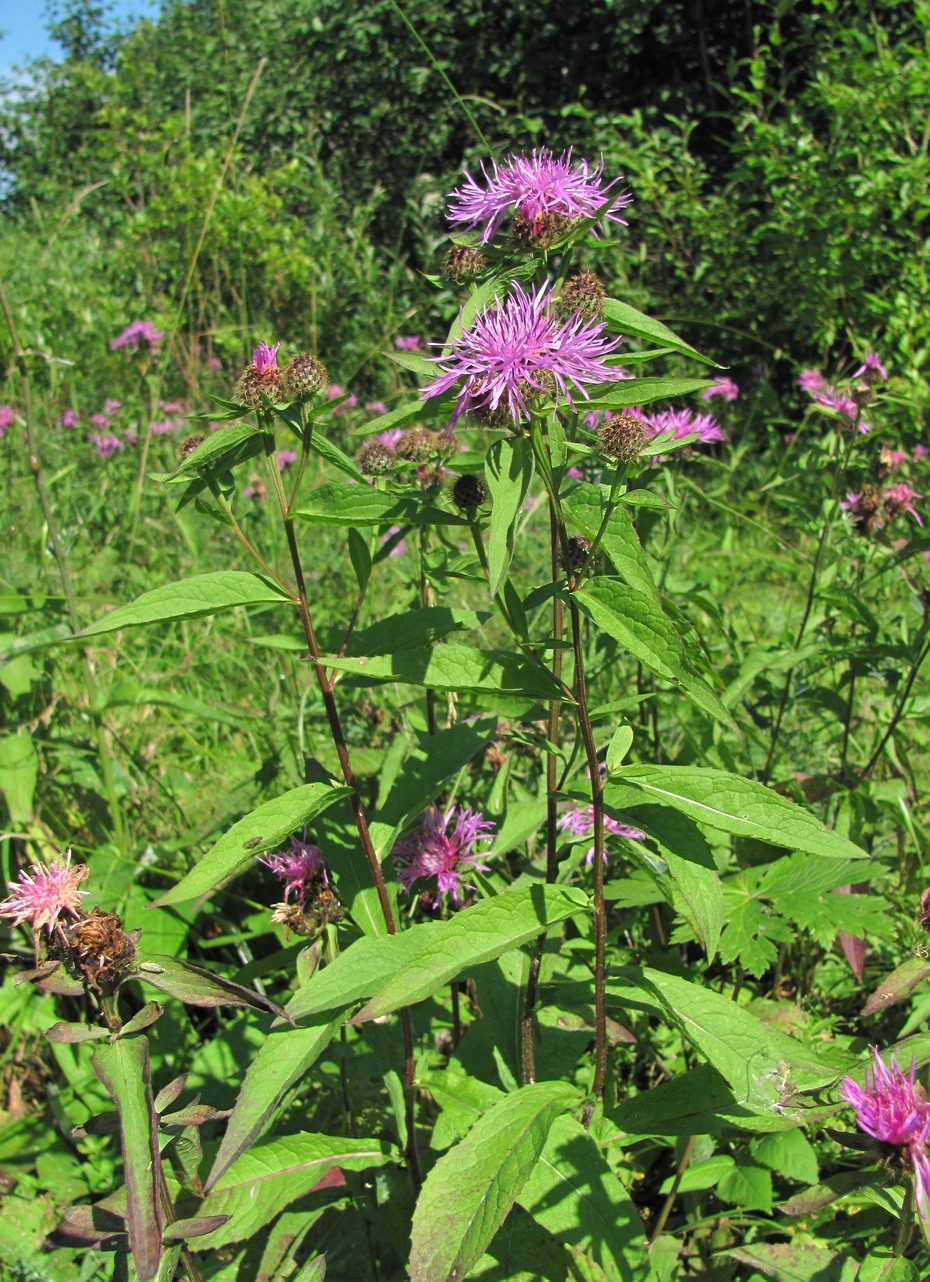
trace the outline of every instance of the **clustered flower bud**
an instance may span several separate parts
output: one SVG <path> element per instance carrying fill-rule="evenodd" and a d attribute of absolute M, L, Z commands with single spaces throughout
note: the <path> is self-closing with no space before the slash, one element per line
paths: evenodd
<path fill-rule="evenodd" d="M 205 433 L 194 433 L 184 439 L 178 450 L 178 461 L 182 462 L 188 458 L 206 439 Z"/>
<path fill-rule="evenodd" d="M 390 472 L 396 460 L 395 452 L 391 447 L 376 441 L 371 441 L 364 444 L 358 452 L 357 461 L 360 471 L 367 475 L 380 476 Z"/>
<path fill-rule="evenodd" d="M 323 364 L 314 356 L 302 353 L 291 360 L 285 368 L 280 377 L 281 390 L 286 400 L 298 401 L 307 399 L 323 391 L 329 384 L 329 375 Z"/>
<path fill-rule="evenodd" d="M 603 318 L 606 290 L 596 275 L 590 272 L 583 272 L 573 277 L 566 282 L 560 293 L 557 305 L 562 315 L 581 314 L 586 320 L 599 320 Z"/>
<path fill-rule="evenodd" d="M 486 268 L 486 260 L 481 251 L 462 245 L 453 245 L 446 254 L 441 270 L 442 277 L 453 284 L 463 284 L 480 275 Z"/>
<path fill-rule="evenodd" d="M 592 541 L 583 536 L 577 534 L 569 537 L 563 550 L 563 565 L 566 570 L 577 574 L 584 567 L 592 547 Z"/>
<path fill-rule="evenodd" d="M 273 401 L 277 398 L 280 376 L 276 361 L 276 354 L 279 344 L 272 347 L 262 342 L 254 349 L 251 363 L 242 374 L 235 388 L 234 397 L 239 404 L 251 408 L 258 409 L 263 408 L 267 401 Z"/>
<path fill-rule="evenodd" d="M 438 434 L 420 426 L 403 433 L 396 444 L 396 454 L 401 458 L 416 462 L 424 462 L 438 452 L 440 444 L 440 439 Z"/>
<path fill-rule="evenodd" d="M 99 993 L 113 993 L 125 975 L 132 969 L 136 954 L 136 943 L 142 931 L 137 930 L 127 933 L 118 914 L 95 907 L 89 914 L 64 927 L 62 933 L 67 949 L 64 958 L 70 969 L 80 972 L 87 986 Z"/>
<path fill-rule="evenodd" d="M 487 500 L 487 490 L 481 478 L 474 474 L 469 473 L 458 476 L 452 488 L 452 498 L 455 506 L 464 512 L 472 512 Z"/>
<path fill-rule="evenodd" d="M 643 420 L 630 413 L 620 413 L 612 416 L 600 426 L 599 433 L 600 446 L 605 454 L 620 463 L 630 463 L 639 457 L 650 437 L 649 429 Z"/>

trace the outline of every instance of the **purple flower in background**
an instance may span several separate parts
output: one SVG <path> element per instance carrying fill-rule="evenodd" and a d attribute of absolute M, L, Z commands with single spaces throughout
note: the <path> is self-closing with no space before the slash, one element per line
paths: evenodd
<path fill-rule="evenodd" d="M 191 409 L 190 403 L 186 401 L 159 401 L 160 407 L 166 414 L 188 414 Z"/>
<path fill-rule="evenodd" d="M 111 455 L 123 449 L 124 443 L 121 439 L 112 435 L 105 435 L 97 433 L 93 435 L 92 439 L 98 455 L 101 459 L 105 459 Z"/>
<path fill-rule="evenodd" d="M 887 446 L 883 446 L 880 455 L 880 462 L 891 470 L 898 470 L 907 461 L 908 457 L 907 452 L 900 449 L 892 449 Z"/>
<path fill-rule="evenodd" d="M 330 384 L 325 390 L 324 395 L 327 400 L 334 400 L 344 396 L 344 390 L 340 385 L 334 384 Z"/>
<path fill-rule="evenodd" d="M 222 363 L 217 357 L 212 356 L 208 359 L 207 364 L 209 369 L 216 371 L 222 370 Z"/>
<path fill-rule="evenodd" d="M 500 167 L 493 161 L 490 175 L 482 163 L 483 186 L 465 170 L 466 182 L 451 193 L 448 216 L 451 223 L 466 230 L 476 229 L 484 223 L 481 241 L 485 244 L 496 234 L 511 208 L 529 225 L 531 235 L 538 234 L 549 215 L 572 219 L 588 219 L 600 213 L 604 219 L 624 224 L 619 212 L 633 199 L 629 193 L 608 195 L 618 179 L 602 184 L 603 163 L 593 167 L 584 160 L 573 162 L 571 148 L 557 158 L 549 148 L 543 148 L 530 154 L 510 155 Z"/>
<path fill-rule="evenodd" d="M 844 1078 L 840 1088 L 841 1097 L 856 1110 L 856 1118 L 859 1128 L 879 1142 L 908 1150 L 914 1171 L 916 1199 L 920 1218 L 925 1216 L 930 1198 L 930 1164 L 926 1152 L 926 1145 L 930 1136 L 930 1106 L 915 1084 L 915 1067 L 912 1059 L 909 1075 L 905 1075 L 898 1067 L 893 1054 L 887 1067 L 877 1047 L 872 1046 L 873 1064 L 865 1072 L 865 1083 L 862 1088 L 849 1076 Z"/>
<path fill-rule="evenodd" d="M 583 413 L 582 418 L 583 426 L 590 431 L 597 431 L 600 425 L 610 417 L 610 411 L 594 410 L 588 410 Z"/>
<path fill-rule="evenodd" d="M 422 350 L 420 337 L 411 335 L 398 337 L 394 339 L 395 346 L 398 350 L 405 351 L 417 352 Z"/>
<path fill-rule="evenodd" d="M 888 381 L 887 371 L 874 351 L 867 351 L 864 357 L 863 364 L 851 375 L 853 379 L 862 378 L 871 383 Z"/>
<path fill-rule="evenodd" d="M 919 444 L 914 447 L 912 458 L 915 463 L 920 461 L 930 454 L 930 448 L 922 444 Z"/>
<path fill-rule="evenodd" d="M 462 877 L 471 870 L 487 871 L 487 865 L 479 861 L 482 853 L 475 849 L 478 843 L 488 840 L 493 827 L 480 813 L 461 806 L 453 806 L 444 816 L 434 804 L 427 811 L 422 825 L 395 845 L 392 852 L 402 886 L 409 894 L 417 881 L 435 880 L 435 893 L 438 898 L 448 892 L 456 906 L 461 903 L 460 890 L 473 888 Z"/>
<path fill-rule="evenodd" d="M 292 890 L 299 901 L 303 898 L 310 883 L 320 877 L 327 881 L 324 861 L 320 849 L 314 845 L 301 841 L 292 835 L 289 839 L 290 849 L 284 852 L 270 855 L 257 856 L 258 861 L 264 864 L 283 881 L 285 901 L 289 900 Z"/>
<path fill-rule="evenodd" d="M 77 888 L 88 876 L 88 867 L 81 865 L 70 867 L 71 851 L 67 850 L 63 855 L 57 855 L 48 866 L 40 862 L 32 864 L 28 870 L 20 873 L 18 880 L 10 883 L 11 895 L 0 904 L 0 917 L 8 918 L 17 926 L 27 921 L 35 933 L 44 926 L 50 935 L 54 929 L 60 916 L 65 913 L 75 917 L 81 913 L 81 898 L 88 893 Z"/>
<path fill-rule="evenodd" d="M 383 548 L 392 543 L 400 533 L 401 527 L 395 525 L 390 527 L 380 541 L 380 547 Z M 387 554 L 391 557 L 401 556 L 406 551 L 406 543 L 404 539 L 398 539 Z"/>
<path fill-rule="evenodd" d="M 110 398 L 105 399 L 103 413 L 110 417 L 115 416 L 120 409 L 122 404 L 120 401 Z"/>
<path fill-rule="evenodd" d="M 9 428 L 15 420 L 15 412 L 11 406 L 0 406 L 0 440 L 4 437 Z"/>
<path fill-rule="evenodd" d="M 825 381 L 823 376 L 819 371 L 812 369 L 803 369 L 796 381 L 798 386 L 802 391 L 811 392 L 817 391 L 823 387 Z"/>
<path fill-rule="evenodd" d="M 126 428 L 123 434 L 126 445 L 135 446 L 138 442 L 138 436 L 134 428 Z"/>
<path fill-rule="evenodd" d="M 924 497 L 903 482 L 888 487 L 884 495 L 885 505 L 890 515 L 895 516 L 903 512 L 908 512 L 913 516 L 919 526 L 923 527 L 923 521 L 913 505 L 912 500 Z"/>
<path fill-rule="evenodd" d="M 584 384 L 617 380 L 622 375 L 602 361 L 620 345 L 621 338 L 609 338 L 601 321 L 586 321 L 577 313 L 563 321 L 551 313 L 552 286 L 543 284 L 535 293 L 527 293 L 513 280 L 513 291 L 502 303 L 498 299 L 475 318 L 471 327 L 453 342 L 450 354 L 433 358 L 443 373 L 420 392 L 422 400 L 443 394 L 461 381 L 461 386 L 448 430 L 452 430 L 460 415 L 476 407 L 493 412 L 503 405 L 515 422 L 530 416 L 525 397 L 553 392 L 557 403 L 560 395 L 574 408 L 568 384 L 588 398 Z"/>
<path fill-rule="evenodd" d="M 739 397 L 739 386 L 732 380 L 725 376 L 701 393 L 702 399 L 708 401 L 714 397 L 722 397 L 730 403 Z"/>
<path fill-rule="evenodd" d="M 156 331 L 152 321 L 134 321 L 124 329 L 120 335 L 109 342 L 110 351 L 125 347 L 137 352 L 147 348 L 146 354 L 154 358 L 158 353 L 159 346 L 164 336 L 164 331 Z"/>
<path fill-rule="evenodd" d="M 594 811 L 593 802 L 585 806 L 568 811 L 558 819 L 558 826 L 571 835 L 577 837 L 585 837 L 594 833 Z M 645 833 L 605 814 L 604 819 L 604 835 L 612 835 L 639 840 L 645 839 Z M 593 862 L 595 851 L 593 844 L 586 853 L 586 860 L 589 865 Z M 608 857 L 604 851 L 604 863 Z"/>
<path fill-rule="evenodd" d="M 381 401 L 365 402 L 364 407 L 365 411 L 380 416 L 387 413 L 387 406 Z"/>
<path fill-rule="evenodd" d="M 293 465 L 297 460 L 297 450 L 279 450 L 276 454 L 279 471 L 284 471 Z"/>
<path fill-rule="evenodd" d="M 57 421 L 60 428 L 74 428 L 77 424 L 77 417 L 73 409 L 67 409 L 62 414 Z"/>
<path fill-rule="evenodd" d="M 152 424 L 152 435 L 159 436 L 170 434 L 178 430 L 178 426 L 170 417 L 166 419 Z"/>
<path fill-rule="evenodd" d="M 624 412 L 642 417 L 654 438 L 661 437 L 665 440 L 680 440 L 686 437 L 694 436 L 702 443 L 709 443 L 721 441 L 725 439 L 717 421 L 709 414 L 693 414 L 688 408 L 660 410 L 652 414 L 645 414 L 633 408 Z"/>
<path fill-rule="evenodd" d="M 103 431 L 110 426 L 111 421 L 109 417 L 104 414 L 98 413 L 91 416 L 91 422 L 92 426 L 96 427 L 99 431 Z"/>
<path fill-rule="evenodd" d="M 376 435 L 374 439 L 377 443 L 381 444 L 393 449 L 404 434 L 404 429 L 398 427 L 388 429 Z"/>

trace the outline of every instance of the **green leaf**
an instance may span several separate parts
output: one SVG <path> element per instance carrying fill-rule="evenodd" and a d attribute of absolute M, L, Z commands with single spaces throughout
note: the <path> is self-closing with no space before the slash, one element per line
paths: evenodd
<path fill-rule="evenodd" d="M 249 1065 L 206 1185 L 208 1193 L 233 1163 L 255 1142 L 268 1124 L 286 1093 L 312 1065 L 329 1044 L 344 1021 L 344 1014 L 335 1019 L 323 1018 L 296 1028 L 275 1029 L 270 1032 Z"/>
<path fill-rule="evenodd" d="M 386 969 L 370 1000 L 351 1022 L 360 1023 L 424 999 L 464 972 L 535 939 L 541 932 L 554 923 L 588 910 L 588 897 L 577 888 L 537 885 L 525 890 L 516 889 L 481 902 L 443 922 L 431 926 L 433 933 L 418 951 L 390 974 Z"/>
<path fill-rule="evenodd" d="M 786 1243 L 761 1243 L 729 1250 L 723 1254 L 748 1267 L 752 1276 L 761 1274 L 779 1282 L 856 1282 L 860 1269 L 859 1261 L 842 1255 L 837 1252 L 805 1242 L 800 1244 Z"/>
<path fill-rule="evenodd" d="M 456 631 L 468 631 L 480 628 L 491 616 L 486 612 L 476 613 L 472 611 L 444 606 L 433 606 L 415 609 L 388 616 L 354 634 L 348 648 L 349 657 L 391 654 L 430 645 Z M 306 643 L 301 639 L 301 648 L 306 650 Z"/>
<path fill-rule="evenodd" d="M 323 458 L 344 473 L 352 477 L 356 482 L 367 485 L 368 480 L 352 460 L 337 446 L 326 438 L 315 424 L 311 440 L 313 450 Z"/>
<path fill-rule="evenodd" d="M 631 512 L 625 506 L 617 506 L 612 513 L 602 537 L 601 546 L 617 572 L 626 583 L 648 598 L 658 601 L 658 594 L 649 564 L 636 532 Z M 580 482 L 562 498 L 563 508 L 572 522 L 587 537 L 593 540 L 598 532 L 608 505 L 609 492 L 602 487 Z"/>
<path fill-rule="evenodd" d="M 366 1019 L 395 1008 L 395 995 L 401 993 L 396 1005 L 405 1005 L 430 995 L 461 973 L 535 938 L 548 926 L 588 909 L 588 898 L 582 891 L 573 888 L 535 885 L 483 900 L 446 921 L 421 923 L 392 936 L 359 939 L 322 971 L 315 974 L 287 1005 L 286 1012 L 293 1019 L 350 1004 L 362 998 L 374 998 L 379 1010 L 366 1009 L 361 1016 Z"/>
<path fill-rule="evenodd" d="M 496 595 L 508 571 L 514 551 L 516 524 L 524 506 L 534 474 L 534 460 L 531 446 L 527 438 L 519 436 L 499 439 L 490 447 L 485 466 L 485 474 L 492 501 L 489 534 L 488 558 L 490 577 L 490 590 L 492 597 Z"/>
<path fill-rule="evenodd" d="M 157 588 L 144 594 L 128 605 L 116 609 L 97 622 L 88 626 L 76 635 L 76 640 L 147 624 L 202 617 L 245 606 L 293 603 L 288 595 L 264 576 L 238 571 L 221 571 L 196 576 Z"/>
<path fill-rule="evenodd" d="M 256 856 L 275 847 L 313 818 L 335 802 L 350 795 L 348 787 L 332 784 L 315 783 L 298 787 L 262 805 L 233 825 L 183 878 L 154 902 L 159 907 L 182 902 L 208 894 L 251 865 Z"/>
<path fill-rule="evenodd" d="M 468 523 L 458 514 L 435 507 L 427 495 L 410 491 L 395 493 L 384 491 L 367 484 L 351 484 L 327 482 L 310 493 L 294 515 L 312 524 L 351 527 L 375 525 L 443 525 L 462 526 Z"/>
<path fill-rule="evenodd" d="M 508 651 L 485 650 L 452 644 L 432 648 L 407 650 L 393 654 L 374 655 L 369 657 L 326 657 L 324 665 L 374 681 L 394 681 L 446 692 L 493 695 L 502 699 L 521 698 L 544 701 L 563 698 L 560 689 L 546 671 L 526 658 Z"/>
<path fill-rule="evenodd" d="M 246 988 L 212 972 L 180 959 L 156 954 L 140 955 L 138 963 L 130 976 L 187 1004 L 208 1008 L 226 1006 L 270 1011 L 279 1016 L 283 1015 L 281 1008 L 251 988 Z"/>
<path fill-rule="evenodd" d="M 704 356 L 688 344 L 662 323 L 648 316 L 625 303 L 613 298 L 607 298 L 604 304 L 604 317 L 608 327 L 614 333 L 621 333 L 625 336 L 638 338 L 653 342 L 658 346 L 672 350 L 708 365 L 718 368 L 715 362 Z"/>
<path fill-rule="evenodd" d="M 426 1179 L 414 1213 L 411 1239 L 410 1282 L 447 1282 L 451 1278 L 464 1278 L 481 1256 L 527 1182 L 545 1146 L 553 1122 L 577 1100 L 574 1089 L 561 1082 L 544 1082 L 525 1086 L 491 1107 L 458 1145 L 440 1158 Z"/>
<path fill-rule="evenodd" d="M 117 1107 L 124 1168 L 127 1224 L 131 1249 L 139 1282 L 148 1282 L 157 1276 L 159 1266 L 163 1217 L 159 1179 L 160 1161 L 156 1119 L 151 1088 L 148 1039 L 142 1036 L 120 1039 L 96 1048 L 92 1057 L 93 1069 Z"/>
<path fill-rule="evenodd" d="M 729 712 L 704 679 L 694 672 L 688 660 L 684 643 L 676 627 L 663 611 L 657 598 L 653 599 L 613 579 L 600 577 L 587 580 L 574 594 L 575 601 L 597 626 L 620 643 L 635 658 L 655 674 L 684 688 L 699 707 L 732 730 L 737 729 Z"/>
<path fill-rule="evenodd" d="M 660 400 L 675 399 L 703 390 L 712 385 L 712 381 L 694 378 L 670 378 L 643 378 L 600 384 L 590 389 L 590 398 L 587 404 L 588 409 L 620 410 L 625 408 L 642 406 Z"/>
<path fill-rule="evenodd" d="M 785 1178 L 811 1185 L 817 1181 L 819 1173 L 818 1163 L 815 1150 L 801 1128 L 781 1133 L 754 1137 L 749 1145 L 753 1158 L 761 1165 L 767 1167 Z"/>
<path fill-rule="evenodd" d="M 353 567 L 360 593 L 364 593 L 367 587 L 372 567 L 372 561 L 368 541 L 354 528 L 350 527 L 347 532 L 349 554 Z"/>
<path fill-rule="evenodd" d="M 758 1210 L 770 1215 L 772 1208 L 772 1178 L 769 1170 L 751 1163 L 742 1158 L 738 1166 L 726 1173 L 716 1183 L 716 1193 L 720 1199 L 747 1210 Z"/>
<path fill-rule="evenodd" d="M 825 827 L 813 815 L 760 783 L 718 770 L 687 766 L 658 766 L 640 764 L 620 767 L 607 785 L 605 796 L 609 804 L 624 804 L 610 800 L 611 784 L 615 781 L 630 785 L 651 799 L 658 800 L 711 827 L 737 835 L 754 838 L 765 843 L 834 858 L 865 859 L 867 854 L 845 838 Z"/>
<path fill-rule="evenodd" d="M 245 422 L 235 422 L 215 432 L 211 432 L 203 442 L 181 462 L 176 471 L 164 478 L 166 484 L 187 484 L 188 488 L 182 498 L 179 506 L 183 506 L 206 488 L 209 480 L 234 469 L 238 465 L 263 452 L 265 445 L 265 435 L 252 424 Z"/>
<path fill-rule="evenodd" d="M 678 891 L 678 895 L 672 897 L 676 907 L 691 924 L 709 962 L 713 960 L 724 924 L 724 896 L 718 873 L 691 860 L 683 858 L 669 849 L 660 847 Z"/>
<path fill-rule="evenodd" d="M 518 1197 L 519 1204 L 560 1241 L 596 1264 L 606 1282 L 626 1282 L 634 1276 L 632 1261 L 641 1253 L 643 1234 L 642 1220 L 619 1179 L 590 1133 L 575 1118 L 565 1116 L 555 1119 L 542 1153 Z"/>
<path fill-rule="evenodd" d="M 608 775 L 621 765 L 633 742 L 633 729 L 627 724 L 621 724 L 614 733 L 606 751 L 605 761 Z"/>
<path fill-rule="evenodd" d="M 14 825 L 27 826 L 31 818 L 33 802 L 38 775 L 38 757 L 31 736 L 24 730 L 16 734 L 6 736 L 0 739 L 0 788 L 3 792 L 10 818 Z"/>
<path fill-rule="evenodd" d="M 332 1170 L 364 1170 L 398 1160 L 399 1155 L 381 1140 L 344 1138 L 308 1133 L 300 1133 L 258 1143 L 242 1155 L 224 1174 L 198 1209 L 199 1215 L 227 1215 L 230 1220 L 202 1243 L 203 1248 L 213 1250 L 251 1237 L 291 1202 L 322 1185 Z"/>

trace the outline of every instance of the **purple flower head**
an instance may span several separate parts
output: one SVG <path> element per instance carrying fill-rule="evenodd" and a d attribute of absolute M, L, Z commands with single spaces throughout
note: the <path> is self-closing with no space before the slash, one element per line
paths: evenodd
<path fill-rule="evenodd" d="M 394 339 L 395 346 L 398 350 L 416 352 L 422 350 L 420 337 L 412 336 L 401 336 Z"/>
<path fill-rule="evenodd" d="M 101 459 L 105 459 L 111 455 L 123 449 L 125 443 L 119 438 L 112 435 L 103 435 L 98 433 L 93 435 L 92 439 L 98 455 Z"/>
<path fill-rule="evenodd" d="M 722 397 L 730 403 L 739 397 L 739 387 L 733 380 L 723 377 L 701 393 L 702 399 L 708 401 L 715 397 Z"/>
<path fill-rule="evenodd" d="M 373 441 L 393 449 L 404 434 L 404 429 L 398 427 L 388 429 L 376 435 Z"/>
<path fill-rule="evenodd" d="M 152 321 L 134 321 L 124 329 L 120 335 L 109 342 L 110 351 L 123 347 L 128 347 L 132 353 L 147 349 L 145 353 L 153 358 L 157 356 L 159 346 L 164 336 L 164 331 L 156 331 Z"/>
<path fill-rule="evenodd" d="M 877 353 L 873 351 L 867 351 L 863 359 L 863 363 L 852 375 L 852 379 L 864 378 L 868 382 L 884 382 L 888 380 L 888 374 Z"/>
<path fill-rule="evenodd" d="M 0 440 L 4 436 L 9 428 L 15 420 L 15 412 L 11 406 L 0 406 Z"/>
<path fill-rule="evenodd" d="M 899 449 L 892 449 L 887 446 L 883 446 L 880 455 L 880 460 L 883 465 L 888 467 L 892 471 L 900 469 L 908 459 L 907 451 Z"/>
<path fill-rule="evenodd" d="M 292 835 L 289 839 L 290 849 L 278 854 L 258 856 L 258 862 L 265 864 L 276 876 L 280 877 L 284 884 L 285 901 L 289 900 L 292 890 L 298 900 L 303 899 L 309 885 L 313 880 L 321 877 L 327 881 L 324 861 L 320 850 L 314 845 L 302 842 Z"/>
<path fill-rule="evenodd" d="M 862 496 L 859 492 L 848 492 L 845 500 L 841 501 L 840 505 L 841 509 L 849 511 L 857 515 L 860 512 Z"/>
<path fill-rule="evenodd" d="M 15 881 L 10 883 L 11 895 L 0 904 L 0 917 L 10 918 L 15 926 L 27 921 L 35 933 L 44 926 L 50 935 L 64 912 L 75 917 L 81 913 L 81 898 L 88 893 L 77 888 L 88 877 L 88 869 L 81 865 L 70 867 L 71 851 L 57 855 L 49 865 L 35 863 Z"/>
<path fill-rule="evenodd" d="M 597 431 L 601 424 L 610 417 L 610 411 L 592 410 L 583 412 L 582 419 L 583 426 L 590 431 Z"/>
<path fill-rule="evenodd" d="M 406 549 L 406 543 L 404 539 L 398 539 L 397 537 L 401 532 L 401 527 L 395 525 L 390 527 L 380 541 L 380 547 L 383 548 L 393 543 L 388 553 L 389 557 L 396 557 L 402 555 Z"/>
<path fill-rule="evenodd" d="M 103 413 L 112 418 L 120 409 L 122 404 L 120 401 L 110 398 L 106 398 Z"/>
<path fill-rule="evenodd" d="M 190 413 L 191 407 L 190 403 L 186 401 L 166 401 L 162 400 L 159 407 L 167 414 L 186 414 Z"/>
<path fill-rule="evenodd" d="M 138 436 L 134 428 L 126 428 L 123 434 L 125 442 L 131 446 L 135 446 L 138 442 Z"/>
<path fill-rule="evenodd" d="M 486 871 L 488 866 L 480 862 L 481 853 L 474 848 L 480 842 L 489 840 L 488 834 L 493 830 L 493 824 L 485 821 L 480 813 L 461 806 L 453 806 L 444 816 L 434 804 L 427 810 L 422 826 L 409 834 L 395 845 L 392 852 L 402 886 L 409 894 L 417 881 L 435 879 L 434 889 L 437 899 L 448 892 L 456 906 L 461 903 L 460 890 L 473 888 L 461 878 L 470 870 Z"/>
<path fill-rule="evenodd" d="M 172 419 L 169 418 L 152 424 L 151 431 L 154 436 L 166 435 L 177 431 L 178 427 Z"/>
<path fill-rule="evenodd" d="M 91 416 L 91 424 L 99 430 L 102 431 L 109 427 L 111 422 L 110 418 L 106 414 L 98 413 Z"/>
<path fill-rule="evenodd" d="M 585 837 L 591 835 L 594 829 L 594 805 L 590 804 L 571 810 L 562 815 L 558 821 L 558 826 L 574 837 Z M 645 833 L 605 814 L 604 819 L 604 835 L 614 835 L 636 840 L 645 839 Z M 593 844 L 586 853 L 586 860 L 589 865 L 593 863 L 595 848 Z M 606 849 L 604 855 L 604 862 L 607 862 Z"/>
<path fill-rule="evenodd" d="M 930 1105 L 914 1086 L 915 1067 L 912 1059 L 909 1075 L 905 1075 L 898 1067 L 893 1054 L 887 1067 L 883 1061 L 878 1048 L 872 1046 L 873 1065 L 865 1070 L 865 1084 L 861 1088 L 850 1076 L 844 1077 L 840 1090 L 841 1097 L 856 1110 L 856 1118 L 859 1128 L 879 1142 L 908 1149 L 914 1170 L 917 1207 L 921 1219 L 926 1215 L 930 1201 L 930 1161 L 927 1156 L 926 1145 L 930 1136 Z"/>
<path fill-rule="evenodd" d="M 363 404 L 365 411 L 372 414 L 380 416 L 387 413 L 387 407 L 382 401 L 374 401 Z"/>
<path fill-rule="evenodd" d="M 600 213 L 604 219 L 624 224 L 619 212 L 633 199 L 629 193 L 608 195 L 618 179 L 602 184 L 603 162 L 592 168 L 584 159 L 573 163 L 571 148 L 557 158 L 549 148 L 543 148 L 530 154 L 510 155 L 500 167 L 493 161 L 490 176 L 482 163 L 483 186 L 465 170 L 466 182 L 451 192 L 448 217 L 452 224 L 465 230 L 476 229 L 483 224 L 482 243 L 490 242 L 511 209 L 530 226 L 531 235 L 539 232 L 548 216 L 556 215 L 570 219 L 588 219 Z"/>
<path fill-rule="evenodd" d="M 67 409 L 62 414 L 58 420 L 58 426 L 62 428 L 74 428 L 77 424 L 77 417 L 73 409 Z"/>
<path fill-rule="evenodd" d="M 297 450 L 281 450 L 277 451 L 277 462 L 279 470 L 283 472 L 297 461 Z"/>
<path fill-rule="evenodd" d="M 903 481 L 891 486 L 885 491 L 884 498 L 886 507 L 892 517 L 906 511 L 913 516 L 919 526 L 923 527 L 923 521 L 915 508 L 912 501 L 923 497 Z"/>
<path fill-rule="evenodd" d="M 252 365 L 263 378 L 277 373 L 276 354 L 280 344 L 270 346 L 265 343 L 259 343 L 252 352 Z"/>
<path fill-rule="evenodd" d="M 922 444 L 918 444 L 914 448 L 912 456 L 914 463 L 919 462 L 930 454 L 930 448 Z"/>
<path fill-rule="evenodd" d="M 529 417 L 526 395 L 555 393 L 556 403 L 561 395 L 573 409 L 569 383 L 587 399 L 585 384 L 617 380 L 622 375 L 602 361 L 620 345 L 621 338 L 609 338 L 601 321 L 585 320 L 578 313 L 562 321 L 550 311 L 553 287 L 545 284 L 530 295 L 514 280 L 512 293 L 485 309 L 452 345 L 451 353 L 430 359 L 439 364 L 442 374 L 420 392 L 422 400 L 445 393 L 461 380 L 462 384 L 448 429 L 450 433 L 460 415 L 476 407 L 493 412 L 504 406 L 514 421 Z"/>
<path fill-rule="evenodd" d="M 811 392 L 817 391 L 823 387 L 825 381 L 822 374 L 818 371 L 813 369 L 803 369 L 796 380 L 798 386 L 802 391 Z"/>

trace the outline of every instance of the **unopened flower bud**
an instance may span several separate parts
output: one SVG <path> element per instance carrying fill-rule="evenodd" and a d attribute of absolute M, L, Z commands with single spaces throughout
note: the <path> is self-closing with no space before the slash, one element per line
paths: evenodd
<path fill-rule="evenodd" d="M 383 475 L 391 471 L 396 461 L 395 451 L 388 446 L 377 441 L 371 441 L 362 446 L 357 455 L 357 461 L 360 471 L 367 475 L 378 476 Z"/>
<path fill-rule="evenodd" d="M 452 490 L 452 498 L 455 506 L 464 512 L 471 512 L 484 503 L 487 497 L 487 489 L 479 476 L 470 473 L 459 476 L 454 483 Z"/>
<path fill-rule="evenodd" d="M 563 564 L 566 571 L 579 572 L 584 566 L 592 547 L 592 541 L 583 536 L 577 534 L 569 537 L 563 550 Z"/>
<path fill-rule="evenodd" d="M 544 213 L 530 219 L 518 214 L 514 218 L 511 231 L 514 247 L 520 250 L 538 251 L 548 249 L 569 230 L 574 220 L 565 215 L 557 213 Z"/>
<path fill-rule="evenodd" d="M 601 448 L 605 454 L 620 463 L 630 463 L 640 456 L 649 438 L 649 431 L 644 421 L 631 413 L 620 413 L 612 416 L 599 427 L 599 439 Z"/>
<path fill-rule="evenodd" d="M 276 362 L 276 353 L 279 345 L 270 346 L 261 342 L 253 351 L 252 361 L 240 378 L 233 395 L 239 404 L 252 408 L 262 408 L 268 400 L 273 401 L 277 398 L 280 375 Z"/>
<path fill-rule="evenodd" d="M 440 441 L 438 434 L 421 427 L 404 432 L 397 442 L 396 451 L 399 457 L 416 462 L 423 462 L 438 452 Z"/>
<path fill-rule="evenodd" d="M 186 459 L 205 441 L 206 437 L 205 433 L 194 433 L 184 439 L 178 450 L 178 461 L 182 462 Z"/>
<path fill-rule="evenodd" d="M 562 288 L 558 300 L 559 311 L 564 315 L 579 314 L 587 320 L 597 320 L 603 318 L 606 290 L 596 275 L 590 272 L 583 272 L 569 279 Z"/>
<path fill-rule="evenodd" d="M 329 384 L 329 375 L 323 364 L 314 356 L 302 353 L 290 361 L 282 373 L 280 381 L 282 393 L 287 400 L 297 401 L 307 399 L 323 391 Z"/>
<path fill-rule="evenodd" d="M 480 251 L 463 245 L 453 245 L 446 254 L 441 270 L 442 277 L 453 284 L 463 284 L 475 278 L 485 270 L 487 264 L 485 257 Z"/>

